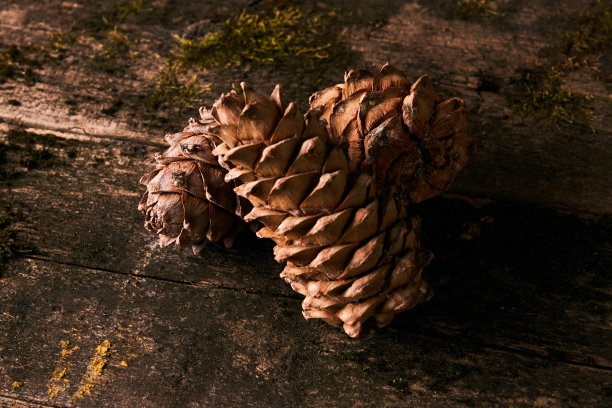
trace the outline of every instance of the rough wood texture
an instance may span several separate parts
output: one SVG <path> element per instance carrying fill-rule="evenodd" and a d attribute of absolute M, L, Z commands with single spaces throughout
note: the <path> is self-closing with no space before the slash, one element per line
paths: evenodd
<path fill-rule="evenodd" d="M 584 122 L 556 127 L 548 124 L 546 115 L 532 116 L 513 112 L 505 95 L 512 93 L 518 69 L 546 64 L 546 55 L 563 46 L 559 33 L 550 32 L 568 26 L 563 16 L 594 9 L 590 2 L 562 2 L 552 7 L 546 2 L 498 1 L 496 14 L 484 12 L 467 19 L 449 18 L 453 12 L 452 1 L 413 2 L 388 2 L 384 8 L 367 2 L 355 10 L 339 1 L 330 3 L 327 9 L 350 13 L 356 20 L 379 24 L 354 24 L 347 26 L 346 43 L 360 55 L 352 62 L 341 61 L 335 70 L 315 79 L 296 79 L 303 85 L 298 93 L 303 106 L 308 93 L 340 81 L 345 69 L 355 66 L 375 70 L 388 61 L 402 69 L 414 80 L 427 72 L 445 94 L 465 98 L 471 115 L 471 130 L 479 147 L 478 153 L 456 181 L 453 191 L 468 195 L 515 201 L 587 213 L 612 212 L 612 109 L 609 84 L 609 55 L 591 57 L 600 60 L 599 64 L 570 72 L 565 81 L 568 88 L 588 95 L 593 113 L 589 125 Z M 164 61 L 158 56 L 176 45 L 173 36 L 194 32 L 194 13 L 207 17 L 205 27 L 210 27 L 210 18 L 220 20 L 246 5 L 244 1 L 224 2 L 222 7 L 163 1 L 155 6 L 159 13 L 146 16 L 148 24 L 118 24 L 135 39 L 127 54 L 138 52 L 116 68 L 99 56 L 101 45 L 90 40 L 75 45 L 66 60 L 59 64 L 49 63 L 35 70 L 37 79 L 34 85 L 20 81 L 4 85 L 0 116 L 6 121 L 17 121 L 29 126 L 72 131 L 78 133 L 125 137 L 131 140 L 151 140 L 149 135 L 173 125 L 176 129 L 183 124 L 182 116 L 196 115 L 196 109 L 170 119 L 170 124 L 155 123 L 143 103 L 143 93 Z M 0 34 L 6 43 L 28 44 L 67 26 L 69 21 L 91 15 L 98 9 L 95 3 L 48 2 L 49 15 L 37 13 L 38 2 L 22 1 L 6 4 L 0 12 Z M 280 80 L 287 89 L 296 78 L 290 74 L 261 73 L 261 69 L 247 67 L 225 71 L 220 77 L 211 72 L 202 77 L 213 86 L 203 99 L 208 104 L 232 84 L 246 78 L 269 91 Z M 112 115 L 103 113 L 101 109 L 110 107 L 114 98 L 122 101 L 122 109 Z M 258 7 L 272 7 L 273 1 L 246 9 L 256 12 Z M 20 106 L 5 104 L 8 99 L 19 100 Z"/>
<path fill-rule="evenodd" d="M 446 2 L 390 2 L 384 10 L 369 1 L 353 13 L 360 18 L 380 17 L 386 24 L 351 24 L 347 41 L 361 53 L 359 65 L 374 69 L 388 59 L 414 77 L 427 71 L 448 94 L 467 98 L 480 151 L 457 180 L 455 191 L 462 197 L 448 196 L 420 204 L 414 211 L 423 216 L 423 245 L 437 255 L 424 274 L 436 293 L 434 300 L 400 316 L 387 329 L 364 328 L 363 338 L 353 339 L 324 324 L 301 319 L 299 299 L 278 277 L 282 267 L 273 261 L 272 244 L 244 233 L 232 249 L 210 245 L 200 257 L 175 247 L 160 249 L 154 236 L 142 228 L 143 218 L 136 208 L 141 192 L 137 179 L 153 166 L 153 155 L 163 148 L 162 132 L 183 127 L 188 111 L 160 122 L 142 106 L 142 89 L 162 63 L 153 56 L 198 13 L 223 19 L 247 3 L 225 1 L 223 7 L 159 1 L 149 20 L 126 23 L 120 27 L 150 41 L 137 44 L 144 55 L 135 68 L 109 74 L 87 65 L 91 49 L 78 43 L 65 59 L 36 68 L 37 81 L 31 86 L 19 75 L 0 85 L 0 138 L 2 151 L 0 190 L 1 240 L 14 231 L 14 258 L 0 266 L 0 407 L 335 406 L 497 406 L 606 407 L 612 391 L 611 236 L 609 216 L 595 221 L 516 204 L 522 202 L 589 213 L 611 211 L 610 104 L 594 97 L 593 134 L 583 126 L 551 129 L 530 118 L 504 117 L 511 110 L 503 94 L 482 90 L 481 71 L 507 85 L 516 67 L 553 40 L 538 25 L 557 12 L 542 2 L 497 2 L 505 13 L 502 19 L 487 15 L 466 20 L 444 18 Z M 80 16 L 92 14 L 97 2 L 45 2 L 45 13 L 34 13 L 39 1 L 4 2 L 0 8 L 0 37 L 4 44 L 35 42 Z M 276 76 L 250 67 L 222 72 L 205 98 L 207 104 L 230 84 L 246 78 L 271 90 Z M 571 73 L 570 87 L 604 97 L 610 85 L 587 70 Z M 587 2 L 561 2 L 558 8 L 569 13 L 587 8 Z M 124 103 L 113 115 L 102 112 L 118 94 Z M 327 74 L 324 85 L 339 81 L 344 67 Z M 93 79 L 104 86 L 97 90 L 84 81 Z M 348 7 L 340 0 L 327 7 Z M 27 130 L 15 130 L 20 120 Z"/>

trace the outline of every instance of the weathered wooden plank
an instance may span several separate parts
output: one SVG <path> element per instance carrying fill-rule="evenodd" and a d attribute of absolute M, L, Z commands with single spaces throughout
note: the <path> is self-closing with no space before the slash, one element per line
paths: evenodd
<path fill-rule="evenodd" d="M 5 408 L 54 408 L 58 406 L 53 405 L 49 405 L 44 403 L 34 402 L 22 399 L 5 396 L 0 396 L 0 407 Z"/>
<path fill-rule="evenodd" d="M 384 9 L 374 2 L 362 2 L 358 8 L 340 0 L 329 3 L 329 7 L 368 21 L 374 16 L 384 22 L 373 29 L 371 25 L 357 24 L 337 27 L 349 29 L 345 41 L 350 48 L 361 53 L 353 65 L 374 69 L 389 61 L 402 68 L 413 79 L 427 72 L 437 82 L 444 95 L 457 95 L 467 100 L 472 119 L 470 130 L 478 142 L 479 151 L 457 179 L 452 190 L 457 193 L 587 213 L 612 212 L 612 107 L 605 77 L 609 75 L 605 55 L 598 69 L 578 69 L 568 74 L 565 87 L 589 96 L 593 113 L 589 124 L 562 125 L 560 129 L 546 125 L 546 118 L 512 113 L 512 104 L 505 95 L 511 93 L 517 69 L 546 62 L 545 53 L 559 47 L 559 38 L 546 28 L 564 28 L 559 12 L 574 13 L 594 10 L 598 6 L 586 1 L 561 1 L 554 7 L 542 0 L 528 3 L 489 2 L 498 8 L 466 19 L 449 18 L 449 1 L 391 2 Z M 0 116 L 6 121 L 19 121 L 29 126 L 110 136 L 117 135 L 143 141 L 158 138 L 163 132 L 179 129 L 187 117 L 198 115 L 195 109 L 183 113 L 184 118 L 173 116 L 162 121 L 145 107 L 146 92 L 154 75 L 164 64 L 158 54 L 175 47 L 174 35 L 184 34 L 196 11 L 190 2 L 165 2 L 149 13 L 151 20 L 122 26 L 136 43 L 132 46 L 140 55 L 129 60 L 127 71 L 103 72 L 90 63 L 92 47 L 75 46 L 68 51 L 70 58 L 36 69 L 37 81 L 32 87 L 22 81 L 9 81 L 0 87 L 5 98 L 20 101 L 20 107 L 0 102 Z M 65 27 L 62 22 L 95 15 L 95 3 L 69 5 L 58 1 L 47 4 L 49 13 L 37 13 L 39 6 L 36 2 L 19 2 L 8 5 L 0 26 L 0 34 L 22 45 Z M 340 79 L 346 67 L 343 60 L 334 72 L 326 72 L 317 85 L 300 83 L 311 79 L 298 79 L 287 73 L 243 68 L 226 71 L 219 76 L 214 72 L 200 72 L 201 81 L 211 83 L 211 90 L 203 95 L 203 104 L 210 105 L 214 98 L 233 84 L 246 79 L 269 91 L 280 80 L 288 89 L 297 79 L 302 90 L 298 98 L 303 105 L 309 91 Z M 208 18 L 212 15 L 222 20 L 245 7 L 254 12 L 265 11 L 269 4 L 236 1 L 225 4 L 218 10 L 212 5 L 201 5 L 200 13 Z M 119 98 L 122 102 L 121 108 L 111 114 L 101 112 Z M 61 19 L 50 18 L 59 14 Z"/>
<path fill-rule="evenodd" d="M 81 264 L 93 268 L 109 269 L 118 273 L 148 275 L 202 285 L 226 286 L 252 291 L 271 291 L 288 295 L 292 291 L 276 277 L 283 268 L 270 257 L 257 257 L 257 253 L 272 254 L 272 243 L 241 237 L 236 247 L 229 249 L 215 245 L 205 249 L 200 257 L 193 255 L 190 249 L 160 248 L 157 236 L 143 229 L 144 218 L 137 208 L 144 187 L 138 184 L 139 178 L 152 168 L 153 156 L 160 149 L 124 142 L 66 140 L 50 136 L 45 144 L 33 144 L 52 153 L 52 158 L 37 165 L 43 168 L 24 169 L 19 162 L 28 157 L 27 146 L 33 146 L 18 138 L 7 154 L 9 162 L 2 167 L 7 170 L 16 169 L 25 173 L 0 186 L 1 202 L 21 214 L 24 221 L 14 226 L 22 230 L 23 240 L 36 256 L 67 263 Z M 25 139 L 33 134 L 19 133 Z M 250 256 L 243 256 L 247 250 Z"/>
<path fill-rule="evenodd" d="M 527 66 L 537 59 L 544 47 L 553 48 L 559 41 L 550 30 L 560 28 L 560 10 L 577 12 L 590 10 L 583 2 L 559 2 L 553 9 L 548 2 L 533 2 L 506 6 L 503 18 L 461 20 L 444 18 L 444 12 L 434 8 L 444 6 L 444 2 L 405 3 L 389 19 L 388 23 L 375 33 L 362 32 L 360 49 L 367 65 L 373 68 L 387 61 L 392 61 L 414 77 L 427 73 L 442 86 L 447 95 L 459 95 L 466 100 L 471 116 L 471 133 L 476 137 L 478 152 L 457 179 L 452 190 L 469 195 L 537 204 L 567 210 L 603 213 L 612 211 L 612 109 L 608 87 L 595 75 L 581 75 L 579 81 L 572 81 L 568 88 L 591 95 L 594 112 L 591 120 L 595 133 L 584 126 L 563 126 L 559 129 L 545 123 L 547 117 L 536 119 L 520 114 L 512 115 L 512 107 L 502 92 L 508 91 L 518 68 Z M 493 78 L 496 90 L 481 89 L 483 77 Z M 557 26 L 541 31 L 548 18 L 557 21 Z"/>
<path fill-rule="evenodd" d="M 460 347 L 491 347 L 591 366 L 612 367 L 612 348 L 610 322 L 609 264 L 610 260 L 609 227 L 546 211 L 493 204 L 479 210 L 461 201 L 442 199 L 425 203 L 417 210 L 424 218 L 423 234 L 424 246 L 433 250 L 437 257 L 424 273 L 438 295 L 431 302 L 419 307 L 414 314 L 399 316 L 391 327 L 440 338 Z M 143 160 L 148 160 L 154 149 L 123 150 L 115 144 L 59 140 L 51 149 L 57 157 L 64 157 L 67 150 L 76 149 L 77 156 L 67 164 L 32 170 L 2 188 L 0 201 L 24 212 L 23 221 L 15 222 L 14 227 L 20 232 L 19 239 L 34 248 L 26 256 L 117 273 L 144 276 L 195 286 L 208 286 L 299 299 L 278 277 L 282 266 L 274 262 L 270 244 L 245 233 L 232 250 L 210 245 L 201 257 L 192 256 L 188 249 L 158 248 L 155 236 L 142 229 L 142 215 L 136 210 L 139 173 Z"/>
<path fill-rule="evenodd" d="M 297 302 L 212 288 L 188 287 L 167 282 L 121 276 L 80 268 L 30 260 L 14 260 L 2 278 L 0 327 L 0 393 L 7 399 L 49 401 L 48 405 L 89 407 L 106 406 L 130 407 L 203 406 L 374 406 L 397 407 L 409 405 L 428 406 L 527 406 L 546 403 L 551 406 L 606 406 L 604 392 L 612 376 L 612 372 L 568 365 L 554 360 L 533 359 L 489 349 L 452 351 L 446 342 L 413 334 L 401 327 L 384 333 L 368 333 L 359 340 L 348 339 L 342 332 L 314 322 L 308 323 L 298 318 Z M 23 382 L 20 387 L 12 389 L 13 381 Z"/>
<path fill-rule="evenodd" d="M 136 206 L 141 190 L 136 180 L 152 166 L 152 154 L 162 146 L 160 134 L 180 128 L 195 111 L 160 120 L 144 106 L 145 91 L 172 43 L 200 13 L 223 20 L 247 5 L 245 1 L 200 4 L 162 1 L 155 4 L 150 21 L 134 20 L 118 28 L 141 42 L 132 46 L 141 54 L 126 70 L 105 73 L 89 63 L 97 49 L 76 42 L 64 60 L 36 67 L 34 84 L 18 76 L 0 85 L 0 121 L 23 124 L 59 135 L 16 144 L 6 151 L 7 163 L 1 163 L 0 202 L 17 234 L 20 257 L 0 272 L 0 406 L 217 406 L 350 406 L 361 405 L 406 406 L 606 406 L 612 365 L 610 268 L 612 257 L 608 219 L 596 223 L 533 208 L 482 202 L 479 209 L 448 199 L 432 200 L 416 209 L 424 218 L 423 241 L 438 256 L 425 272 L 437 295 L 432 301 L 399 317 L 383 331 L 368 327 L 361 339 L 351 341 L 330 326 L 301 319 L 298 297 L 276 277 L 281 268 L 271 257 L 271 245 L 246 234 L 235 249 L 209 247 L 201 259 L 175 248 L 159 249 L 153 236 L 144 231 Z M 592 213 L 611 211 L 612 115 L 604 71 L 577 70 L 567 76 L 567 87 L 592 96 L 594 134 L 584 126 L 548 127 L 529 117 L 513 116 L 505 94 L 518 67 L 531 61 L 556 40 L 540 26 L 559 11 L 592 10 L 586 1 L 560 1 L 553 10 L 545 1 L 501 3 L 503 17 L 482 16 L 465 20 L 445 18 L 446 2 L 389 2 L 383 11 L 375 2 L 361 2 L 358 9 L 341 0 L 328 3 L 358 18 L 379 16 L 383 24 L 349 26 L 348 44 L 362 53 L 357 65 L 374 69 L 388 60 L 415 77 L 428 71 L 445 95 L 459 95 L 467 100 L 480 151 L 455 182 L 455 193 Z M 42 14 L 39 2 L 25 0 L 0 7 L 1 42 L 23 45 L 41 39 L 80 18 L 96 15 L 97 2 L 48 1 Z M 277 80 L 287 84 L 300 80 L 302 104 L 309 89 L 340 80 L 344 65 L 313 83 L 283 73 L 243 68 L 200 75 L 213 86 L 202 99 L 206 105 L 233 83 L 246 79 L 268 90 Z M 111 341 L 109 361 L 99 377 L 85 374 L 105 339 Z M 92 396 L 75 402 L 74 393 L 92 381 Z M 101 111 L 119 97 L 123 104 L 118 110 Z M 36 164 L 32 151 L 51 151 Z M 262 12 L 274 2 L 251 2 Z M 61 361 L 62 340 L 71 341 Z M 54 399 L 49 401 L 49 389 L 61 390 Z"/>

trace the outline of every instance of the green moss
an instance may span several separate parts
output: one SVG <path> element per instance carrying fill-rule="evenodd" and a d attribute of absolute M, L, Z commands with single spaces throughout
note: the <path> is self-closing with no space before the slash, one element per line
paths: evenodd
<path fill-rule="evenodd" d="M 102 33 L 112 29 L 116 25 L 121 24 L 153 9 L 148 5 L 152 2 L 149 0 L 122 0 L 103 5 L 100 11 L 90 17 L 78 22 L 76 26 L 79 31 L 88 36 L 97 36 Z"/>
<path fill-rule="evenodd" d="M 217 26 L 217 30 L 197 40 L 179 39 L 181 46 L 180 62 L 183 67 L 197 66 L 201 69 L 225 69 L 233 65 L 238 66 L 248 63 L 258 66 L 291 63 L 306 64 L 329 57 L 328 51 L 335 40 L 322 34 L 325 30 L 325 15 L 309 15 L 295 8 L 289 8 L 284 10 L 276 10 L 269 16 L 264 16 L 242 13 Z"/>
<path fill-rule="evenodd" d="M 96 69 L 111 74 L 121 70 L 126 66 L 126 61 L 138 55 L 131 50 L 136 46 L 136 42 L 131 40 L 126 33 L 121 32 L 115 25 L 111 30 L 106 31 L 100 40 L 102 47 L 92 58 L 93 66 Z"/>
<path fill-rule="evenodd" d="M 164 68 L 157 75 L 155 79 L 154 85 L 147 98 L 147 105 L 149 110 L 153 111 L 163 107 L 173 112 L 181 113 L 185 110 L 197 108 L 201 102 L 201 95 L 211 88 L 207 85 L 200 85 L 196 74 L 190 80 L 184 81 L 179 68 L 178 63 L 168 60 Z"/>
<path fill-rule="evenodd" d="M 109 20 L 119 23 L 123 22 L 130 18 L 151 10 L 153 9 L 149 6 L 150 0 L 121 0 L 111 4 L 111 12 L 105 17 Z"/>
<path fill-rule="evenodd" d="M 34 69 L 40 67 L 45 63 L 54 60 L 61 59 L 70 45 L 76 41 L 76 35 L 72 27 L 66 30 L 54 33 L 44 40 L 27 46 L 19 46 L 14 44 L 5 46 L 0 45 L 0 83 L 4 83 L 9 79 L 17 79 L 22 78 L 28 86 L 36 82 L 36 76 Z"/>
<path fill-rule="evenodd" d="M 510 94 L 514 113 L 541 114 L 547 117 L 548 122 L 558 128 L 562 123 L 571 124 L 575 123 L 578 118 L 589 125 L 592 113 L 588 97 L 564 87 L 562 75 L 553 69 L 548 69 L 544 67 L 535 67 L 531 68 L 521 68 L 517 71 L 517 75 L 513 81 L 515 92 Z"/>
<path fill-rule="evenodd" d="M 488 14 L 493 15 L 503 15 L 496 10 L 497 7 L 494 1 L 486 0 L 451 0 L 449 6 L 449 17 L 456 17 L 462 19 L 469 19 L 475 17 L 480 17 Z"/>
<path fill-rule="evenodd" d="M 45 39 L 30 45 L 21 47 L 12 44 L 5 49 L 0 48 L 0 84 L 9 79 L 24 78 L 25 82 L 30 85 L 36 82 L 36 76 L 34 69 L 39 68 L 46 63 L 63 59 L 71 46 L 78 42 L 83 43 L 86 38 L 95 38 L 102 42 L 102 50 L 93 56 L 94 66 L 105 72 L 112 73 L 121 68 L 121 62 L 128 53 L 131 44 L 125 35 L 118 32 L 117 25 L 122 23 L 133 17 L 149 10 L 149 0 L 122 0 L 103 6 L 101 10 L 89 18 L 83 18 L 64 29 L 52 33 Z"/>
<path fill-rule="evenodd" d="M 291 81 L 291 86 L 285 88 L 288 97 L 295 97 L 295 91 L 308 83 L 308 88 L 304 93 L 312 92 L 332 64 L 342 67 L 353 55 L 341 40 L 342 34 L 338 29 L 340 25 L 337 12 L 333 11 L 322 14 L 291 7 L 281 10 L 276 9 L 263 14 L 250 14 L 244 11 L 216 25 L 210 33 L 199 39 L 179 39 L 179 49 L 170 56 L 162 70 L 157 74 L 154 85 L 149 93 L 147 104 L 150 110 L 156 110 L 162 106 L 174 111 L 194 108 L 200 104 L 200 95 L 209 88 L 199 84 L 196 76 L 186 75 L 196 69 L 222 71 L 230 67 L 247 65 L 274 70 L 280 81 L 285 74 Z"/>
<path fill-rule="evenodd" d="M 428 373 L 432 377 L 431 381 L 427 384 L 427 388 L 431 390 L 443 390 L 447 385 L 463 376 L 466 372 L 466 368 L 464 365 L 448 361 L 445 361 L 435 365 Z"/>
<path fill-rule="evenodd" d="M 38 66 L 49 61 L 60 60 L 64 57 L 69 47 L 77 41 L 79 36 L 74 25 L 73 25 L 65 29 L 52 33 L 44 40 L 25 48 L 25 49 L 29 54 L 30 63 Z"/>
<path fill-rule="evenodd" d="M 567 16 L 566 20 L 570 25 L 570 29 L 559 33 L 563 53 L 571 57 L 583 55 L 587 55 L 600 52 L 610 48 L 612 44 L 612 5 L 599 1 L 597 6 L 593 11 L 582 12 Z"/>
<path fill-rule="evenodd" d="M 600 64 L 606 71 L 610 61 L 610 50 L 612 43 L 612 5 L 604 4 L 600 1 L 592 10 L 574 14 L 557 16 L 550 23 L 549 31 L 557 34 L 558 39 L 555 44 L 540 50 L 540 54 L 549 60 L 541 65 L 518 69 L 514 80 L 515 92 L 510 99 L 514 112 L 523 112 L 529 114 L 543 114 L 548 116 L 548 122 L 558 128 L 562 124 L 572 124 L 579 120 L 594 130 L 590 123 L 592 112 L 590 97 L 563 87 L 563 79 L 568 72 L 583 68 L 598 70 Z"/>

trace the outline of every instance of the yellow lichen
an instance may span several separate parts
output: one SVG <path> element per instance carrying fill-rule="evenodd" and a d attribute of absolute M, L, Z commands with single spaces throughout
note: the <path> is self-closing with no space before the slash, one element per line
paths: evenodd
<path fill-rule="evenodd" d="M 61 341 L 62 345 L 61 357 L 60 361 L 65 361 L 66 357 L 70 356 L 72 353 L 80 348 L 79 346 L 75 346 L 71 349 L 68 349 L 69 341 L 65 341 L 63 340 Z"/>
<path fill-rule="evenodd" d="M 90 362 L 86 372 L 81 381 L 81 385 L 77 391 L 73 395 L 74 398 L 83 398 L 85 394 L 91 394 L 91 389 L 95 386 L 95 382 L 103 375 L 103 371 L 109 360 L 107 357 L 110 357 L 111 342 L 108 340 L 104 340 L 101 344 L 96 347 L 95 353 Z"/>
<path fill-rule="evenodd" d="M 60 340 L 60 344 L 62 349 L 60 353 L 60 358 L 54 371 L 53 374 L 48 383 L 48 388 L 47 392 L 49 395 L 49 399 L 53 399 L 58 394 L 65 391 L 68 386 L 68 381 L 65 377 L 69 370 L 66 366 L 66 360 L 73 352 L 81 348 L 77 346 L 70 348 L 70 340 Z"/>
<path fill-rule="evenodd" d="M 127 367 L 128 365 L 128 363 L 124 360 L 122 361 L 121 361 L 120 365 L 124 367 Z"/>
<path fill-rule="evenodd" d="M 109 350 L 111 346 L 111 344 L 109 340 L 104 340 L 103 343 L 96 347 L 96 354 L 102 356 L 106 356 L 110 354 Z"/>
<path fill-rule="evenodd" d="M 58 381 L 62 379 L 67 374 L 68 370 L 67 368 L 59 368 L 57 369 L 56 369 L 52 378 L 53 381 Z"/>
<path fill-rule="evenodd" d="M 12 389 L 14 390 L 21 387 L 23 384 L 23 382 L 19 381 L 14 381 L 12 384 Z"/>
<path fill-rule="evenodd" d="M 67 385 L 58 386 L 58 385 L 53 384 L 48 388 L 47 392 L 49 395 L 49 399 L 51 400 L 58 394 L 65 391 L 67 389 Z"/>

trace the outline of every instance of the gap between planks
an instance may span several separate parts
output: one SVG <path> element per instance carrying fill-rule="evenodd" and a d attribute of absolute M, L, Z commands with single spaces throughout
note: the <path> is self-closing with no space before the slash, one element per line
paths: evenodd
<path fill-rule="evenodd" d="M 8 395 L 4 394 L 0 394 L 0 408 L 67 408 L 67 406 L 45 403 L 32 399 L 25 399 L 22 397 Z"/>
<path fill-rule="evenodd" d="M 130 277 L 154 280 L 164 282 L 171 284 L 187 286 L 197 288 L 208 288 L 258 296 L 263 296 L 273 298 L 281 298 L 300 302 L 301 298 L 294 296 L 290 296 L 278 293 L 248 290 L 235 288 L 216 284 L 202 284 L 148 275 L 123 272 L 112 270 L 107 268 L 93 267 L 77 263 L 61 261 L 50 258 L 23 254 L 16 254 L 19 258 L 85 269 L 93 272 L 106 273 Z M 544 360 L 549 359 L 548 355 L 532 350 L 518 348 L 492 343 L 484 343 L 481 348 L 485 349 Z M 612 372 L 612 366 L 592 363 L 587 363 L 568 358 L 557 358 L 558 362 L 564 364 L 572 366 L 605 371 Z M 426 338 L 432 338 L 438 340 L 446 341 L 450 340 L 452 336 L 438 331 L 431 328 L 426 328 L 423 333 L 414 335 Z"/>
<path fill-rule="evenodd" d="M 76 140 L 84 142 L 111 142 L 122 141 L 134 143 L 145 146 L 160 148 L 164 149 L 168 148 L 168 144 L 163 142 L 158 142 L 145 139 L 137 135 L 142 133 L 131 131 L 124 129 L 122 134 L 118 133 L 112 135 L 108 134 L 99 134 L 89 132 L 83 128 L 78 128 L 74 127 L 68 128 L 57 128 L 46 126 L 37 126 L 32 123 L 25 123 L 17 119 L 5 118 L 6 123 L 0 123 L 0 131 L 7 133 L 13 126 L 24 126 L 25 131 L 38 134 L 44 134 L 52 132 L 55 136 L 70 140 Z M 73 131 L 80 130 L 80 132 Z"/>

